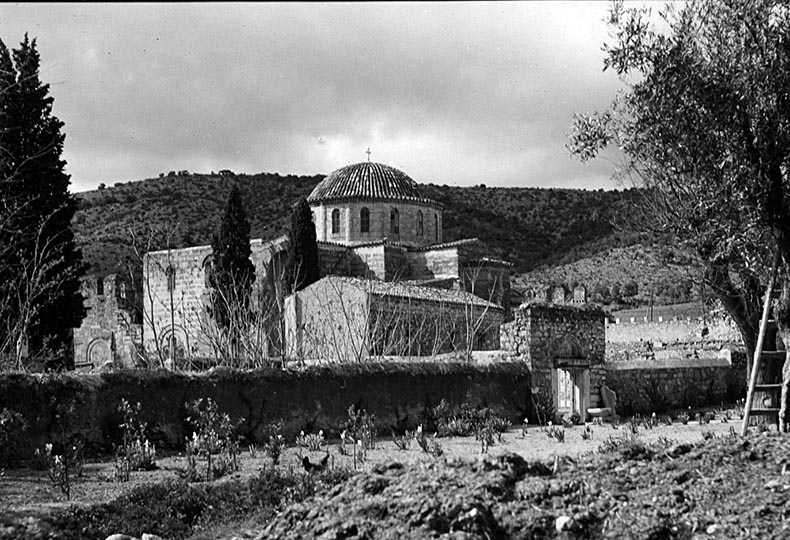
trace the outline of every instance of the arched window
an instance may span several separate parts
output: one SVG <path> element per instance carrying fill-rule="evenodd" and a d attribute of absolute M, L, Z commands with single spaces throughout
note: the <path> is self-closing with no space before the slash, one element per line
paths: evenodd
<path fill-rule="evenodd" d="M 418 236 L 422 236 L 424 234 L 424 230 L 423 215 L 422 211 L 418 211 L 417 216 L 417 234 Z"/>
<path fill-rule="evenodd" d="M 369 209 L 365 207 L 361 209 L 360 214 L 360 233 L 370 233 L 370 213 Z"/>
<path fill-rule="evenodd" d="M 393 208 L 391 211 L 390 222 L 390 234 L 399 234 L 399 213 L 397 209 Z"/>
<path fill-rule="evenodd" d="M 435 228 L 435 241 L 439 243 L 439 223 L 438 214 L 434 214 Z"/>
<path fill-rule="evenodd" d="M 332 234 L 338 234 L 340 231 L 340 213 L 339 209 L 334 209 L 331 216 L 332 224 Z"/>

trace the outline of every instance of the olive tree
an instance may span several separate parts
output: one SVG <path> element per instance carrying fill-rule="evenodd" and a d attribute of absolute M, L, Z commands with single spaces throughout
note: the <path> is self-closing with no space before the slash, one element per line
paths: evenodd
<path fill-rule="evenodd" d="M 779 253 L 781 274 L 787 276 L 790 269 L 790 180 L 787 175 L 790 158 L 790 11 L 785 4 L 771 0 L 698 0 L 685 3 L 681 8 L 665 7 L 657 17 L 647 8 L 626 9 L 617 1 L 609 13 L 613 42 L 605 46 L 604 69 L 614 69 L 626 85 L 606 111 L 575 116 L 568 147 L 584 161 L 596 156 L 606 146 L 617 146 L 623 158 L 620 174 L 643 187 L 644 203 L 642 208 L 657 229 L 676 236 L 697 255 L 704 268 L 704 282 L 716 295 L 739 328 L 750 357 L 756 346 L 762 296 L 773 253 Z M 782 294 L 773 308 L 783 342 L 790 344 L 790 285 L 785 278 Z M 785 362 L 785 383 L 787 387 L 789 362 Z"/>

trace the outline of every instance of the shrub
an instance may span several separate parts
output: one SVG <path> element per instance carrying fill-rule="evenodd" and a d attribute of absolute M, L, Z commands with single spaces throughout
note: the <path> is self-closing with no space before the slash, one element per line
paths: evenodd
<path fill-rule="evenodd" d="M 20 413 L 4 408 L 0 412 L 0 467 L 8 467 L 12 465 L 12 461 L 19 452 L 22 440 L 24 440 L 24 433 L 27 429 L 27 425 Z"/>
<path fill-rule="evenodd" d="M 282 434 L 282 421 L 280 421 L 267 425 L 264 429 L 264 438 L 263 449 L 267 456 L 272 459 L 274 465 L 278 464 L 283 451 L 286 447 L 284 438 Z"/>
<path fill-rule="evenodd" d="M 348 419 L 344 426 L 347 433 L 355 442 L 360 441 L 365 450 L 372 449 L 375 447 L 375 440 L 376 434 L 375 419 L 373 415 L 369 415 L 366 410 L 357 408 L 353 403 L 348 409 Z"/>
<path fill-rule="evenodd" d="M 306 448 L 311 451 L 320 451 L 325 444 L 325 438 L 324 440 L 323 430 L 320 430 L 318 434 L 305 434 L 303 430 L 295 441 L 300 448 Z"/>
<path fill-rule="evenodd" d="M 133 406 L 123 398 L 117 409 L 123 415 L 123 421 L 120 425 L 123 434 L 122 445 L 119 453 L 116 457 L 116 472 L 115 477 L 117 481 L 127 481 L 129 476 L 125 471 L 153 470 L 157 468 L 156 461 L 156 448 L 146 437 L 146 424 L 139 420 L 141 406 L 139 401 Z"/>
<path fill-rule="evenodd" d="M 549 393 L 533 387 L 532 396 L 532 402 L 539 426 L 545 426 L 552 422 L 556 414 L 556 408 L 554 404 L 553 397 Z"/>
<path fill-rule="evenodd" d="M 187 466 L 182 472 L 182 477 L 191 481 L 197 481 L 202 475 L 197 475 L 197 457 L 206 458 L 206 468 L 204 478 L 209 481 L 239 469 L 238 456 L 239 452 L 237 439 L 235 433 L 236 427 L 227 413 L 221 412 L 215 402 L 210 398 L 201 398 L 186 405 L 190 415 L 187 419 L 195 428 L 192 438 L 186 440 Z"/>

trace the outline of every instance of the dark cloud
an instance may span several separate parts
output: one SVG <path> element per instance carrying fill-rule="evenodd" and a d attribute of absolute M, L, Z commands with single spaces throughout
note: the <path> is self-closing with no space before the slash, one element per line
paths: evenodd
<path fill-rule="evenodd" d="M 364 150 L 371 146 L 373 158 L 402 168 L 419 181 L 463 185 L 477 184 L 523 186 L 611 187 L 612 166 L 605 162 L 583 165 L 570 158 L 563 145 L 572 113 L 604 108 L 620 85 L 614 76 L 601 72 L 607 2 L 485 3 L 246 4 L 25 4 L 0 6 L 0 38 L 13 47 L 26 31 L 38 38 L 43 64 L 42 78 L 52 84 L 56 114 L 66 122 L 66 157 L 75 190 L 182 169 L 204 172 L 226 168 L 245 172 L 322 173 L 365 158 Z"/>

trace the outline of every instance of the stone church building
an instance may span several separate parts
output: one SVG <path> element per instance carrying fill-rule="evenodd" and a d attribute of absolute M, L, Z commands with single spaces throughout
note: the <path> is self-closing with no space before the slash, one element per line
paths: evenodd
<path fill-rule="evenodd" d="M 268 357 L 298 356 L 302 358 L 343 360 L 385 355 L 428 355 L 456 350 L 497 349 L 499 342 L 499 324 L 510 317 L 510 263 L 494 258 L 484 244 L 475 238 L 443 243 L 441 203 L 427 198 L 413 179 L 396 168 L 370 161 L 349 165 L 333 172 L 317 185 L 308 198 L 317 234 L 321 280 L 288 299 L 282 298 L 280 277 L 289 241 L 285 236 L 270 242 L 251 240 L 252 260 L 256 269 L 256 288 L 269 290 L 277 300 L 278 318 L 286 324 L 276 324 L 267 330 L 265 347 Z M 208 358 L 216 355 L 206 329 L 205 308 L 209 293 L 207 276 L 211 266 L 211 246 L 201 246 L 175 250 L 151 252 L 144 257 L 144 346 L 147 354 L 167 358 L 182 356 Z M 453 339 L 424 343 L 414 338 L 421 324 L 437 323 L 424 315 L 431 312 L 443 313 Z M 353 350 L 332 341 L 339 319 L 359 330 Z"/>

